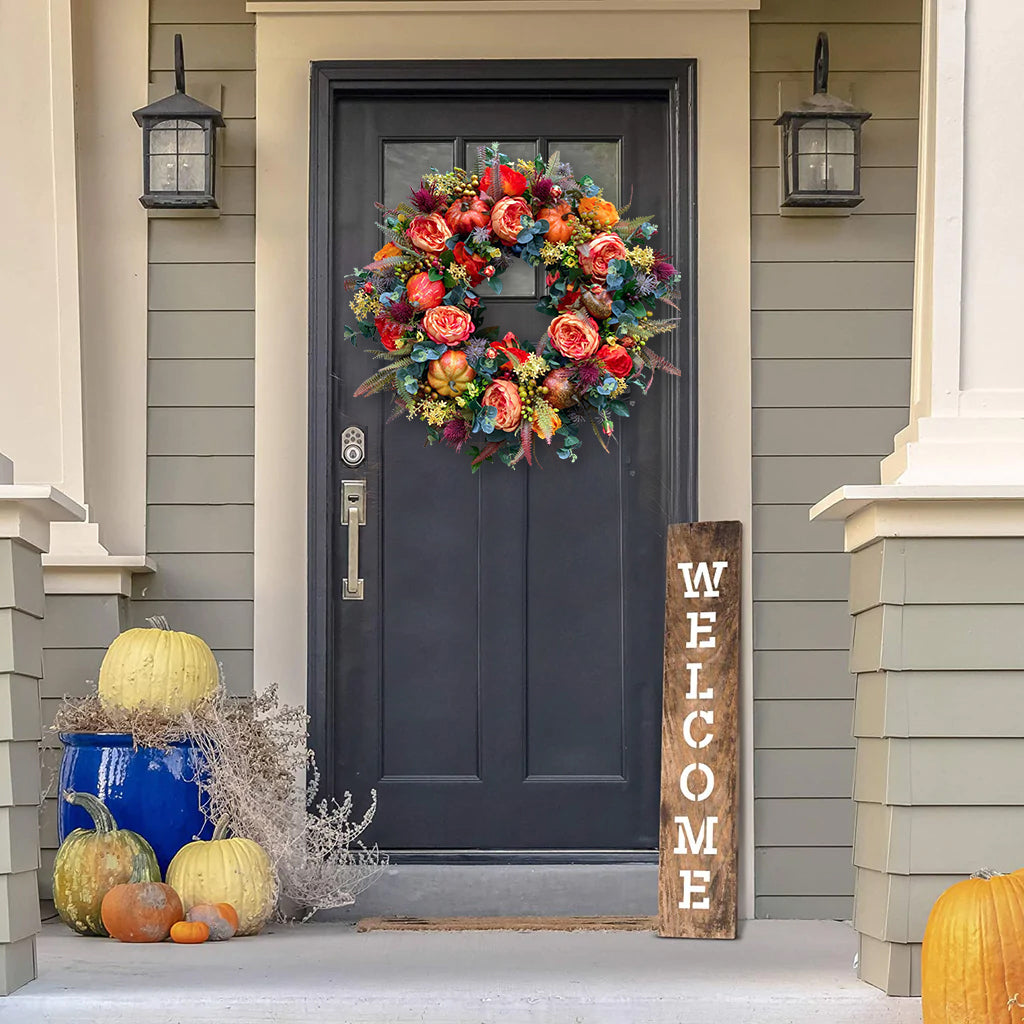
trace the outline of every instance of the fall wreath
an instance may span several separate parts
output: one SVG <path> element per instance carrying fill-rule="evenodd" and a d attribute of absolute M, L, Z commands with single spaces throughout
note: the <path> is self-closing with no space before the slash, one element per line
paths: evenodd
<path fill-rule="evenodd" d="M 513 163 L 495 145 L 479 149 L 477 172 L 431 170 L 403 204 L 384 213 L 380 227 L 388 240 L 370 263 L 347 280 L 355 292 L 351 302 L 362 336 L 380 339 L 374 354 L 388 363 L 359 386 L 356 397 L 393 389 L 398 413 L 425 422 L 428 443 L 442 442 L 460 451 L 470 442 L 473 469 L 497 456 L 507 465 L 534 461 L 534 439 L 559 440 L 558 457 L 576 461 L 581 429 L 589 423 L 603 447 L 614 432 L 614 416 L 629 416 L 627 393 L 634 384 L 646 395 L 656 368 L 678 375 L 679 370 L 649 348 L 650 338 L 673 329 L 676 320 L 654 318 L 657 301 L 671 302 L 679 273 L 664 255 L 648 244 L 657 229 L 646 216 L 626 220 L 588 175 L 577 178 L 557 154 Z M 485 282 L 500 295 L 502 274 L 515 257 L 546 268 L 546 293 L 536 308 L 552 317 L 544 335 L 532 345 L 481 323 L 485 306 L 475 289 Z M 347 327 L 346 336 L 355 343 L 357 331 Z"/>

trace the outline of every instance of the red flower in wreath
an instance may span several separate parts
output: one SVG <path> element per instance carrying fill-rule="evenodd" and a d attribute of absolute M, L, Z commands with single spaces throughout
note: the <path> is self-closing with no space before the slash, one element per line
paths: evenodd
<path fill-rule="evenodd" d="M 495 420 L 495 427 L 499 430 L 510 432 L 517 428 L 522 418 L 522 404 L 517 385 L 510 380 L 500 379 L 494 381 L 484 392 L 480 400 L 482 405 L 494 407 L 497 411 L 497 416 Z"/>
<path fill-rule="evenodd" d="M 515 242 L 522 230 L 522 217 L 531 218 L 531 211 L 529 205 L 520 197 L 506 197 L 496 202 L 491 213 L 491 225 L 494 232 L 502 241 L 510 244 Z"/>
<path fill-rule="evenodd" d="M 436 254 L 441 252 L 446 248 L 445 243 L 452 235 L 451 229 L 440 214 L 434 213 L 427 215 L 421 215 L 414 217 L 406 233 L 415 246 L 423 251 Z"/>
<path fill-rule="evenodd" d="M 627 256 L 624 242 L 619 235 L 612 233 L 605 233 L 596 236 L 587 243 L 578 247 L 579 259 L 579 265 L 585 272 L 595 278 L 603 280 L 607 277 L 609 265 L 612 260 L 623 259 Z"/>
<path fill-rule="evenodd" d="M 404 325 L 398 323 L 386 316 L 380 316 L 375 319 L 375 325 L 383 345 L 388 351 L 393 351 L 403 344 Z"/>
<path fill-rule="evenodd" d="M 455 261 L 466 270 L 470 284 L 474 286 L 483 280 L 482 271 L 487 265 L 487 260 L 483 257 L 468 250 L 463 241 L 459 241 L 454 247 L 453 254 Z"/>
<path fill-rule="evenodd" d="M 469 313 L 459 307 L 442 305 L 428 310 L 422 320 L 424 330 L 433 341 L 455 347 L 468 339 L 474 328 L 473 321 Z"/>
<path fill-rule="evenodd" d="M 432 281 L 427 272 L 421 272 L 410 277 L 406 285 L 406 292 L 409 303 L 419 310 L 426 310 L 440 305 L 446 292 L 444 281 Z"/>
<path fill-rule="evenodd" d="M 500 176 L 502 188 L 505 195 L 513 197 L 523 195 L 526 188 L 526 179 L 523 174 L 506 165 L 500 165 Z M 488 166 L 480 181 L 480 192 L 486 192 L 490 189 L 493 178 L 493 167 Z"/>
<path fill-rule="evenodd" d="M 628 377 L 633 369 L 632 357 L 625 347 L 619 344 L 613 343 L 601 346 L 596 353 L 597 358 L 601 360 L 610 374 L 620 379 Z"/>
<path fill-rule="evenodd" d="M 590 318 L 574 313 L 563 313 L 553 319 L 548 328 L 549 338 L 554 348 L 567 358 L 574 360 L 579 360 L 594 355 L 600 344 L 600 337 L 597 326 Z"/>

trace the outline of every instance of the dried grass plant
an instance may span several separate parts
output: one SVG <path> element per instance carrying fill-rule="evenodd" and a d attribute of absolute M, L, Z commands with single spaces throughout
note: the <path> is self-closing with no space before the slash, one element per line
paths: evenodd
<path fill-rule="evenodd" d="M 308 749 L 308 716 L 302 708 L 281 703 L 276 686 L 250 698 L 231 697 L 222 687 L 213 697 L 185 715 L 172 718 L 148 707 L 130 710 L 105 707 L 95 694 L 82 698 L 65 698 L 55 715 L 54 732 L 130 733 L 136 745 L 165 748 L 171 742 L 187 740 L 203 753 L 207 767 L 199 782 L 208 799 L 206 814 L 212 821 L 227 820 L 231 833 L 254 840 L 266 850 L 277 874 L 281 907 L 298 908 L 295 915 L 280 909 L 278 913 L 307 920 L 319 911 L 347 906 L 378 877 L 388 860 L 374 847 L 368 847 L 360 840 L 376 811 L 376 791 L 372 791 L 368 808 L 361 818 L 353 818 L 353 797 L 346 792 L 341 801 L 318 797 L 319 778 L 313 753 Z"/>

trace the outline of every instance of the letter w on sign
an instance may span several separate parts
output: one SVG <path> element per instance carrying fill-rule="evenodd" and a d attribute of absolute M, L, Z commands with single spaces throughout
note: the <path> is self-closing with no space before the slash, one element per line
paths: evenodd
<path fill-rule="evenodd" d="M 736 521 L 670 525 L 668 533 L 665 632 L 659 885 L 659 934 L 667 937 L 736 938 L 737 930 L 738 729 L 741 524 Z"/>

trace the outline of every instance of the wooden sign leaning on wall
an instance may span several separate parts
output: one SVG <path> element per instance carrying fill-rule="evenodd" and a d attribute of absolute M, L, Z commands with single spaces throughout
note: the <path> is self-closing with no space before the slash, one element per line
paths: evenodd
<path fill-rule="evenodd" d="M 663 704 L 659 892 L 659 934 L 665 937 L 736 938 L 737 922 L 738 729 L 741 523 L 735 521 L 670 525 L 667 546 L 666 609 Z"/>

